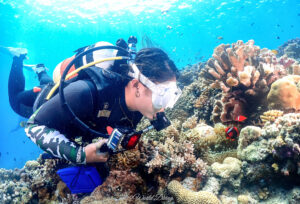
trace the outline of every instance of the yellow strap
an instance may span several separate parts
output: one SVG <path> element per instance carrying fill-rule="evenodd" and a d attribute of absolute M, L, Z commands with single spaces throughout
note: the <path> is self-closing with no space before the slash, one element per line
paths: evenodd
<path fill-rule="evenodd" d="M 89 63 L 75 70 L 68 74 L 67 75 L 65 78 L 65 80 L 67 80 L 71 77 L 76 74 L 83 69 L 87 68 L 96 64 L 107 61 L 118 60 L 127 59 L 127 57 L 117 56 L 119 57 L 114 57 L 102 59 L 94 62 Z M 49 100 L 60 85 L 60 80 L 59 82 L 55 84 L 55 85 L 51 90 L 48 95 L 47 94 L 46 100 Z"/>

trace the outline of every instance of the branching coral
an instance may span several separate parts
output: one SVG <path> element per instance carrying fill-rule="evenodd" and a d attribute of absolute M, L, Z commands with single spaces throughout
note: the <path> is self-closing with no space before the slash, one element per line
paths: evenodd
<path fill-rule="evenodd" d="M 180 138 L 179 139 L 180 135 L 181 123 L 179 120 L 173 120 L 172 122 L 171 120 L 171 125 L 164 130 L 162 131 L 164 135 L 164 137 L 174 138 L 174 140 L 178 142 Z"/>
<path fill-rule="evenodd" d="M 254 42 L 255 41 L 251 40 L 244 44 L 241 40 L 231 45 L 233 46 L 222 44 L 215 48 L 213 56 L 208 62 L 206 68 L 209 74 L 213 76 L 220 87 L 224 92 L 230 91 L 230 87 L 235 87 L 241 84 L 248 87 L 252 84 L 256 83 L 259 77 L 259 72 L 255 69 L 254 65 L 259 52 L 259 46 L 254 46 Z"/>
<path fill-rule="evenodd" d="M 197 124 L 197 117 L 195 116 L 191 116 L 193 117 L 188 118 L 182 125 L 183 128 L 190 129 L 195 128 Z"/>
<path fill-rule="evenodd" d="M 239 114 L 245 115 L 250 114 L 249 111 L 251 106 L 257 106 L 269 91 L 269 87 L 273 82 L 287 74 L 286 68 L 291 65 L 291 60 L 286 61 L 283 59 L 277 59 L 274 53 L 267 49 L 261 49 L 257 46 L 255 46 L 253 40 L 249 40 L 246 44 L 241 41 L 238 41 L 230 46 L 222 44 L 215 48 L 213 58 L 209 59 L 204 70 L 206 78 L 214 80 L 213 86 L 221 88 L 223 92 L 222 100 L 215 103 L 214 114 L 213 118 L 215 122 L 227 122 L 234 121 L 234 118 Z"/>
<path fill-rule="evenodd" d="M 197 159 L 194 154 L 194 145 L 189 142 L 185 141 L 183 143 L 179 143 L 175 142 L 173 138 L 166 138 L 165 144 L 159 144 L 156 148 L 153 154 L 153 158 L 145 164 L 148 168 L 149 166 L 148 173 L 151 173 L 154 169 L 159 168 L 163 168 L 169 171 L 170 176 L 177 172 L 181 173 L 186 169 L 191 169 L 196 173 L 200 172 L 202 176 L 206 175 L 206 164 L 199 158 Z"/>
<path fill-rule="evenodd" d="M 132 150 L 127 151 L 114 155 L 112 155 L 109 161 L 110 169 L 119 170 L 123 170 L 130 169 L 134 168 L 138 166 L 140 162 L 140 153 L 138 149 L 137 148 Z"/>
<path fill-rule="evenodd" d="M 194 106 L 195 108 L 199 108 L 203 107 L 208 100 L 210 96 L 210 89 L 209 87 L 205 89 L 201 92 L 201 94 L 196 100 Z"/>

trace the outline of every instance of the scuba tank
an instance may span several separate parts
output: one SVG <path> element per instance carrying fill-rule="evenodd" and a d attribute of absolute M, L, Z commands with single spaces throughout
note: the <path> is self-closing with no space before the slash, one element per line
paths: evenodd
<path fill-rule="evenodd" d="M 101 50 L 96 50 L 81 57 L 76 59 L 76 61 L 72 66 L 68 72 L 69 73 L 73 72 L 74 71 L 78 68 L 92 62 L 96 61 L 96 60 L 109 58 L 116 57 L 117 55 L 118 50 L 112 49 L 99 49 Z M 113 46 L 113 44 L 104 41 L 100 41 L 92 45 L 83 47 L 76 50 L 76 54 L 71 57 L 68 58 L 59 63 L 55 68 L 53 72 L 53 81 L 57 84 L 60 80 L 61 76 L 69 63 L 76 58 L 79 54 L 88 50 L 92 48 L 104 46 Z M 114 60 L 110 60 L 112 61 L 105 61 L 94 65 L 97 67 L 104 69 L 106 69 L 114 65 Z M 69 79 L 73 78 L 77 76 L 77 74 L 72 75 Z"/>

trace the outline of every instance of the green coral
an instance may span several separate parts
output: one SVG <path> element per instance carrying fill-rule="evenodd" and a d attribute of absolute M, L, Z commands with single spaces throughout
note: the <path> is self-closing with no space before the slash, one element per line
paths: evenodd
<path fill-rule="evenodd" d="M 220 202 L 218 198 L 212 193 L 211 192 L 203 191 L 195 192 L 187 189 L 182 186 L 178 181 L 174 180 L 170 182 L 167 187 L 169 193 L 173 196 L 176 203 L 181 204 L 220 204 Z"/>

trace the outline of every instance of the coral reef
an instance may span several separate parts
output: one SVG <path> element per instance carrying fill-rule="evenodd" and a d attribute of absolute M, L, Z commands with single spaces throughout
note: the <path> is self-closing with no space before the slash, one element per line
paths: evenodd
<path fill-rule="evenodd" d="M 112 198 L 112 197 L 117 200 L 117 199 L 121 199 L 122 200 L 126 199 L 128 203 L 134 203 L 140 200 L 137 195 L 142 195 L 143 191 L 145 191 L 144 186 L 145 188 L 145 184 L 142 178 L 136 173 L 126 170 L 127 171 L 112 170 L 106 180 L 102 185 L 97 187 L 90 196 L 84 198 L 81 202 L 84 203 L 96 202 L 101 201 L 104 199 Z"/>
<path fill-rule="evenodd" d="M 48 203 L 52 201 L 55 202 L 61 202 L 70 203 L 73 199 L 70 193 L 65 184 L 61 182 L 55 170 L 57 170 L 65 165 L 63 161 L 56 159 L 50 159 L 44 160 L 40 158 L 36 161 L 28 161 L 23 168 L 16 171 L 0 169 L 0 178 L 1 182 L 0 189 L 0 198 L 3 203 Z"/>
<path fill-rule="evenodd" d="M 201 150 L 202 148 L 207 149 L 209 146 L 214 145 L 218 142 L 218 135 L 214 132 L 214 128 L 210 126 L 203 123 L 202 123 L 200 124 L 199 124 L 194 128 L 190 130 L 188 130 L 185 134 L 186 137 L 183 137 L 183 140 L 187 140 L 192 142 L 197 150 Z"/>
<path fill-rule="evenodd" d="M 237 199 L 239 204 L 255 204 L 258 202 L 250 196 L 248 195 L 239 195 Z"/>
<path fill-rule="evenodd" d="M 274 122 L 278 117 L 282 116 L 284 112 L 280 110 L 270 110 L 265 112 L 264 111 L 263 115 L 260 116 L 261 121 L 262 119 L 263 125 L 266 122 Z"/>
<path fill-rule="evenodd" d="M 137 148 L 135 149 L 119 153 L 111 156 L 109 162 L 110 169 L 117 170 L 123 170 L 136 168 L 140 163 L 140 152 Z"/>
<path fill-rule="evenodd" d="M 207 179 L 207 183 L 206 181 L 205 185 L 202 190 L 205 191 L 210 192 L 216 195 L 218 195 L 221 188 L 221 186 L 220 182 L 217 178 L 213 177 L 210 177 Z"/>
<path fill-rule="evenodd" d="M 288 200 L 289 204 L 296 204 L 300 202 L 300 189 L 299 187 L 295 187 L 297 188 L 292 189 L 291 194 L 290 192 L 289 198 Z"/>
<path fill-rule="evenodd" d="M 133 200 L 129 198 L 126 196 L 122 197 L 124 198 L 119 198 L 117 199 L 113 197 L 107 198 L 103 198 L 100 200 L 95 199 L 90 197 L 85 198 L 80 201 L 80 204 L 108 204 L 106 203 L 113 204 L 145 204 L 148 202 L 145 202 L 139 199 L 138 198 Z"/>
<path fill-rule="evenodd" d="M 195 116 L 191 116 L 193 117 L 189 117 L 182 125 L 183 128 L 188 129 L 192 129 L 196 127 L 197 125 L 197 117 Z"/>
<path fill-rule="evenodd" d="M 195 81 L 196 81 L 201 69 L 204 67 L 205 63 L 201 63 L 201 62 L 194 65 L 189 66 L 189 65 L 185 67 L 185 68 L 180 71 L 180 77 L 178 81 L 180 87 L 184 87 L 189 85 Z"/>
<path fill-rule="evenodd" d="M 273 177 L 276 174 L 272 174 L 272 172 L 283 175 L 287 177 L 292 175 L 297 178 L 300 174 L 299 161 L 300 147 L 299 149 L 300 139 L 300 131 L 299 127 L 300 123 L 300 113 L 290 113 L 279 117 L 272 123 L 268 121 L 263 128 L 248 126 L 242 129 L 239 140 L 238 153 L 238 157 L 244 161 L 243 166 L 243 172 L 247 182 L 252 182 Z"/>
<path fill-rule="evenodd" d="M 246 127 L 242 129 L 239 138 L 238 142 L 237 155 L 240 159 L 252 162 L 259 161 L 260 161 L 266 158 L 269 152 L 267 142 L 267 140 L 263 140 L 261 137 L 262 132 L 261 128 L 253 126 L 246 126 Z"/>
<path fill-rule="evenodd" d="M 213 82 L 212 86 L 222 90 L 222 99 L 215 101 L 212 119 L 215 123 L 220 121 L 223 122 L 228 122 L 235 121 L 235 118 L 239 115 L 251 115 L 250 111 L 255 112 L 257 108 L 264 100 L 270 88 L 270 86 L 274 81 L 287 75 L 287 70 L 295 61 L 291 59 L 277 59 L 274 53 L 265 48 L 261 49 L 257 46 L 255 46 L 253 40 L 249 40 L 246 44 L 241 41 L 238 41 L 230 46 L 223 44 L 218 46 L 214 51 L 213 58 L 209 59 L 204 70 L 204 76 Z"/>
<path fill-rule="evenodd" d="M 212 164 L 211 167 L 213 172 L 218 176 L 223 177 L 221 178 L 226 178 L 233 177 L 239 174 L 241 170 L 241 161 L 235 158 L 229 157 L 227 157 L 223 162 L 222 164 L 221 164 L 217 162 Z"/>
<path fill-rule="evenodd" d="M 175 142 L 173 138 L 166 138 L 165 144 L 159 144 L 155 149 L 151 160 L 146 163 L 146 166 L 149 167 L 148 172 L 149 174 L 155 169 L 160 169 L 164 167 L 165 170 L 168 171 L 170 176 L 177 172 L 181 173 L 186 169 L 190 169 L 197 173 L 199 173 L 204 176 L 206 175 L 206 164 L 199 158 L 197 159 L 194 154 L 194 145 L 191 143 L 186 141 L 182 143 Z"/>
<path fill-rule="evenodd" d="M 181 204 L 194 204 L 198 203 L 207 204 L 220 204 L 220 202 L 218 198 L 212 193 L 204 191 L 200 191 L 196 192 L 189 190 L 183 187 L 178 181 L 174 180 L 169 183 L 167 188 L 169 193 L 173 196 L 176 203 Z"/>
<path fill-rule="evenodd" d="M 284 175 L 288 176 L 292 173 L 300 175 L 300 168 L 299 164 L 300 160 L 300 115 L 299 113 L 289 113 L 291 114 L 286 114 L 281 117 L 277 118 L 274 123 L 275 127 L 273 130 L 277 136 L 275 139 L 270 141 L 273 156 L 281 161 L 281 171 Z M 271 134 L 275 134 L 272 131 Z"/>
<path fill-rule="evenodd" d="M 192 116 L 196 116 L 197 120 L 204 119 L 208 125 L 210 122 L 210 114 L 213 108 L 215 96 L 221 91 L 210 87 L 208 82 L 204 76 L 203 77 L 203 72 L 199 72 L 204 66 L 204 64 L 201 64 L 201 69 L 191 70 L 189 72 L 195 80 L 191 83 L 183 88 L 182 95 L 179 99 L 172 111 L 167 110 L 167 114 L 169 118 L 173 120 L 176 119 L 180 120 L 181 122 L 185 122 L 187 118 Z"/>
<path fill-rule="evenodd" d="M 203 154 L 202 159 L 209 165 L 210 165 L 215 162 L 217 162 L 222 163 L 225 158 L 228 157 L 232 157 L 237 158 L 237 150 L 235 149 L 233 149 L 229 148 L 231 149 L 226 149 L 218 151 L 215 151 L 209 150 L 204 153 Z"/>
<path fill-rule="evenodd" d="M 282 45 L 278 48 L 278 55 L 281 56 L 286 55 L 291 58 L 293 58 L 299 61 L 300 63 L 300 38 L 297 38 L 289 40 Z"/>
<path fill-rule="evenodd" d="M 270 108 L 283 109 L 289 109 L 300 110 L 300 76 L 296 75 L 289 75 L 278 80 L 272 84 L 271 89 L 267 97 L 268 102 Z"/>
<path fill-rule="evenodd" d="M 300 61 L 299 63 L 295 63 L 292 65 L 290 73 L 294 75 L 300 75 L 300 63 L 299 65 Z"/>

